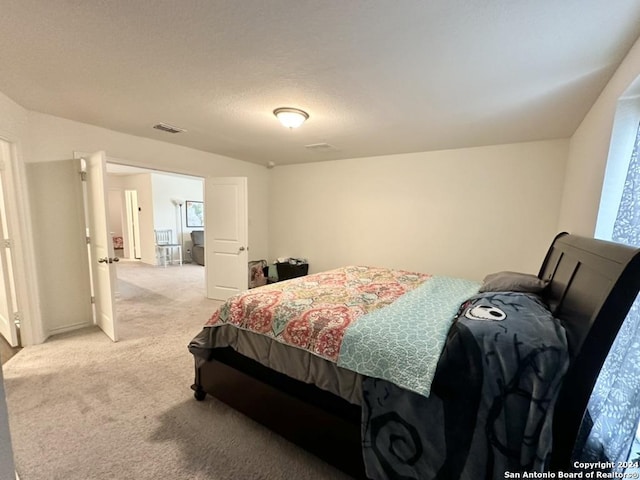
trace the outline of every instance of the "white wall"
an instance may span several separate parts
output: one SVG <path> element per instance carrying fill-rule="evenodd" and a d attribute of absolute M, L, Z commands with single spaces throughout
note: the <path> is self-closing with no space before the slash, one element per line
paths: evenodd
<path fill-rule="evenodd" d="M 307 257 L 310 263 L 310 271 L 320 271 L 348 264 L 364 264 L 406 269 L 436 274 L 481 279 L 488 273 L 505 269 L 537 273 L 547 248 L 556 233 L 568 144 L 568 140 L 547 141 L 356 159 L 278 167 L 272 170 L 270 202 L 270 242 L 269 261 L 281 256 Z"/>
<path fill-rule="evenodd" d="M 63 332 L 71 329 L 89 326 L 93 323 L 91 299 L 90 272 L 87 249 L 82 185 L 79 173 L 80 169 L 78 160 L 63 160 L 54 162 L 27 163 L 27 176 L 30 195 L 31 215 L 34 233 L 35 258 L 38 272 L 38 283 L 44 328 L 47 336 Z M 68 275 L 69 269 L 80 274 Z M 71 297 L 71 301 L 59 301 Z"/>
<path fill-rule="evenodd" d="M 574 134 L 571 138 L 559 224 L 559 229 L 589 236 L 594 235 L 607 160 L 610 154 L 610 146 L 613 126 L 619 99 L 640 74 L 640 40 L 638 40 L 611 79 Z"/>
<path fill-rule="evenodd" d="M 108 191 L 108 220 L 109 230 L 112 237 L 118 236 L 123 237 L 125 217 L 123 219 L 123 213 L 125 208 L 124 195 L 123 191 L 118 189 L 114 189 L 109 186 Z"/>

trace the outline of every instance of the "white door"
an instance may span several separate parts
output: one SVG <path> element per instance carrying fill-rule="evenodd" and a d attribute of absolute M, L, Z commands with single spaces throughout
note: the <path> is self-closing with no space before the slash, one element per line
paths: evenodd
<path fill-rule="evenodd" d="M 235 294 L 248 288 L 248 224 L 247 201 L 247 177 L 205 178 L 205 263 L 207 283 L 207 297 L 218 300 L 225 300 Z"/>
<path fill-rule="evenodd" d="M 88 234 L 90 238 L 89 251 L 90 266 L 93 290 L 95 301 L 94 307 L 96 323 L 112 341 L 118 341 L 114 294 L 116 282 L 115 258 L 108 226 L 108 199 L 105 185 L 106 171 L 106 157 L 105 152 L 101 151 L 82 158 L 85 164 L 83 170 L 86 174 L 85 191 L 85 211 Z"/>
<path fill-rule="evenodd" d="M 10 246 L 11 242 L 6 219 L 6 214 L 2 181 L 4 177 L 0 170 L 0 240 L 3 244 L 0 244 L 0 333 L 7 341 L 12 346 L 18 346 L 19 341 L 18 337 L 16 324 L 14 320 L 14 314 L 16 307 L 15 285 L 14 281 L 12 260 Z"/>

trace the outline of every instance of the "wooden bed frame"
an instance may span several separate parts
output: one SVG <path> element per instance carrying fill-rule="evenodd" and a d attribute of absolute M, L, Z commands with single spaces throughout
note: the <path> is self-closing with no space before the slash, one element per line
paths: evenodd
<path fill-rule="evenodd" d="M 588 401 L 599 372 L 617 333 L 640 289 L 640 250 L 610 242 L 561 233 L 553 240 L 537 276 L 550 282 L 544 297 L 555 316 L 561 320 L 567 332 L 571 362 L 555 406 L 551 470 L 571 471 L 571 454 Z M 193 390 L 198 401 L 210 394 L 356 478 L 365 478 L 360 441 L 360 407 L 326 391 L 283 375 L 227 348 L 214 349 L 211 360 L 196 369 Z"/>

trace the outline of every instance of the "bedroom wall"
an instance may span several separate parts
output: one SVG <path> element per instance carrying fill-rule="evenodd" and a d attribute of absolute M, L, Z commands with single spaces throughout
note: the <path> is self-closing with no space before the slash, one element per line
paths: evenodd
<path fill-rule="evenodd" d="M 618 101 L 623 94 L 640 74 L 640 40 L 638 40 L 629 52 L 571 138 L 559 221 L 558 225 L 559 229 L 582 235 L 592 236 L 595 231 L 607 160 L 609 156 L 611 137 Z"/>
<path fill-rule="evenodd" d="M 355 159 L 277 167 L 271 170 L 269 260 L 282 256 L 305 257 L 309 259 L 311 273 L 348 264 L 378 265 L 481 280 L 487 273 L 505 269 L 536 273 L 548 246 L 557 232 L 558 212 L 562 194 L 568 140 L 547 141 Z"/>
<path fill-rule="evenodd" d="M 43 320 L 47 335 L 57 334 L 73 329 L 89 326 L 93 323 L 91 302 L 90 271 L 87 249 L 82 185 L 79 174 L 79 160 L 70 159 L 53 162 L 28 163 L 26 167 L 31 209 L 31 218 L 34 231 L 35 258 L 38 272 L 38 283 Z M 71 294 L 73 301 L 60 302 L 59 298 L 68 298 Z M 78 275 L 67 275 L 68 270 L 73 270 Z"/>

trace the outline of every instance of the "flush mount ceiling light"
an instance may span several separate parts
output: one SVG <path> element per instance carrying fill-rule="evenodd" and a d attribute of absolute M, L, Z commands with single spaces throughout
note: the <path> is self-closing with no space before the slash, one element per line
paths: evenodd
<path fill-rule="evenodd" d="M 307 113 L 299 109 L 293 108 L 278 108 L 273 111 L 274 114 L 282 124 L 284 126 L 291 129 L 300 127 L 309 117 Z"/>

